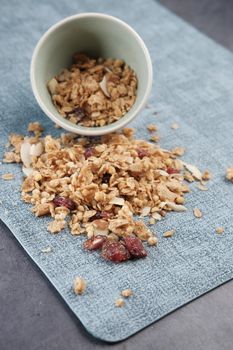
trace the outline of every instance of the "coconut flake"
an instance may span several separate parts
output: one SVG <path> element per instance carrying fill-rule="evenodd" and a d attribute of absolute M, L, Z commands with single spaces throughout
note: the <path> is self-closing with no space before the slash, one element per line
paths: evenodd
<path fill-rule="evenodd" d="M 30 154 L 32 156 L 37 156 L 37 157 L 41 155 L 43 152 L 43 146 L 41 142 L 39 142 L 39 143 L 31 145 Z"/>
<path fill-rule="evenodd" d="M 183 162 L 183 164 L 188 171 L 197 179 L 201 181 L 202 179 L 202 174 L 199 169 L 195 166 L 191 164 L 186 164 L 188 163 Z"/>
<path fill-rule="evenodd" d="M 29 142 L 25 141 L 24 141 L 21 146 L 20 153 L 21 159 L 23 163 L 26 168 L 29 168 L 31 164 L 31 154 L 30 156 L 31 144 Z"/>
<path fill-rule="evenodd" d="M 57 80 L 54 78 L 52 78 L 48 83 L 47 85 L 49 90 L 52 95 L 53 95 L 57 92 L 56 91 L 58 84 Z"/>
<path fill-rule="evenodd" d="M 107 80 L 105 75 L 102 80 L 99 84 L 99 85 L 101 89 L 105 95 L 106 96 L 109 98 L 110 98 L 110 95 L 107 89 Z"/>
<path fill-rule="evenodd" d="M 174 211 L 179 212 L 187 211 L 187 208 L 185 206 L 176 204 L 176 203 L 171 202 L 167 202 L 167 206 Z"/>
<path fill-rule="evenodd" d="M 111 199 L 109 203 L 111 204 L 120 205 L 118 206 L 123 206 L 125 201 L 123 198 L 117 197 L 113 197 L 115 198 Z"/>
<path fill-rule="evenodd" d="M 33 168 L 29 167 L 30 168 L 27 168 L 23 166 L 22 169 L 23 172 L 27 177 L 31 175 L 33 172 L 34 171 Z"/>

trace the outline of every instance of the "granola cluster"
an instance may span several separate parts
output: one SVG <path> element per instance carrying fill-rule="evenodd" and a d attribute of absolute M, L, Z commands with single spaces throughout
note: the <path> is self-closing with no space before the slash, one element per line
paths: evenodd
<path fill-rule="evenodd" d="M 119 59 L 97 59 L 91 58 L 84 54 L 74 54 L 74 63 L 69 70 L 65 69 L 58 75 L 53 78 L 49 81 L 48 86 L 53 102 L 62 116 L 72 122 L 87 127 L 100 127 L 114 122 L 120 119 L 125 113 L 129 111 L 135 101 L 137 86 L 137 79 L 134 71 L 123 61 Z"/>
<path fill-rule="evenodd" d="M 26 177 L 22 185 L 22 200 L 33 205 L 32 211 L 37 216 L 50 215 L 52 219 L 47 228 L 52 233 L 58 233 L 68 225 L 73 235 L 86 234 L 88 239 L 83 247 L 90 250 L 102 248 L 102 255 L 105 259 L 115 261 L 123 261 L 132 258 L 140 258 L 148 255 L 140 241 L 147 241 L 149 245 L 157 245 L 158 240 L 142 220 L 135 218 L 135 215 L 143 217 L 149 217 L 149 224 L 154 224 L 171 211 L 181 212 L 186 211 L 184 194 L 190 191 L 186 181 L 198 181 L 200 185 L 204 186 L 203 177 L 207 178 L 208 173 L 201 174 L 198 168 L 177 158 L 184 153 L 184 148 L 175 148 L 170 151 L 162 149 L 153 143 L 135 139 L 131 128 L 125 128 L 121 133 L 109 134 L 97 139 L 90 139 L 72 134 L 63 134 L 58 138 L 54 138 L 50 135 L 41 138 L 42 127 L 37 123 L 30 123 L 28 130 L 35 134 L 27 137 L 15 134 L 10 135 L 9 140 L 12 150 L 5 154 L 4 162 L 23 162 L 23 171 Z M 167 231 L 166 237 L 173 235 L 174 231 Z"/>

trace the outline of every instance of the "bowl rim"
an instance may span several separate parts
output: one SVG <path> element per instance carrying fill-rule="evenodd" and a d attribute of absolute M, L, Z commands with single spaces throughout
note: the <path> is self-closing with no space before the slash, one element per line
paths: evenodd
<path fill-rule="evenodd" d="M 90 12 L 86 12 L 73 15 L 65 18 L 57 22 L 50 27 L 42 36 L 39 40 L 33 52 L 30 67 L 30 78 L 32 90 L 36 100 L 39 105 L 45 114 L 54 122 L 64 129 L 70 132 L 86 136 L 98 136 L 114 132 L 122 128 L 135 118 L 144 106 L 150 94 L 152 86 L 153 76 L 153 72 L 152 63 L 149 52 L 143 40 L 140 36 L 132 27 L 122 20 L 114 16 L 103 13 Z M 38 92 L 36 85 L 35 72 L 35 65 L 38 53 L 48 36 L 57 29 L 65 24 L 77 19 L 85 18 L 87 17 L 95 17 L 111 20 L 119 24 L 132 33 L 135 38 L 138 42 L 143 52 L 145 57 L 148 74 L 148 79 L 147 86 L 144 93 L 142 100 L 132 115 L 128 117 L 127 113 L 121 118 L 117 121 L 113 123 L 100 127 L 87 127 L 79 126 L 70 122 L 64 118 L 64 120 L 60 120 L 52 113 L 48 109 L 46 105 Z"/>

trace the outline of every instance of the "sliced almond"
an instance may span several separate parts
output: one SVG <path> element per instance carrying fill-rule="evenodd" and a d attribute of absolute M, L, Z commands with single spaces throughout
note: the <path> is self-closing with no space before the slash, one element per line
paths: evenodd
<path fill-rule="evenodd" d="M 23 163 L 26 168 L 29 168 L 31 164 L 31 157 L 30 153 L 31 149 L 31 144 L 29 142 L 25 141 L 24 141 L 21 146 L 20 151 L 20 153 L 21 159 Z"/>
<path fill-rule="evenodd" d="M 167 206 L 174 211 L 178 212 L 182 212 L 187 211 L 187 208 L 183 205 L 178 204 L 171 202 L 167 202 Z"/>
<path fill-rule="evenodd" d="M 172 237 L 174 235 L 175 231 L 176 230 L 169 230 L 165 232 L 164 231 L 163 237 L 168 238 L 168 237 Z"/>
<path fill-rule="evenodd" d="M 207 187 L 200 183 L 195 186 L 202 191 L 206 191 L 209 189 Z"/>
<path fill-rule="evenodd" d="M 5 173 L 7 174 L 4 174 L 1 176 L 3 180 L 13 180 L 14 178 L 14 174 L 10 173 Z"/>
<path fill-rule="evenodd" d="M 155 212 L 153 213 L 152 214 L 152 218 L 153 218 L 158 221 L 159 221 L 163 218 L 162 217 L 159 213 Z"/>
<path fill-rule="evenodd" d="M 201 218 L 203 215 L 200 209 L 198 208 L 194 208 L 193 212 L 195 217 L 197 218 Z"/>
<path fill-rule="evenodd" d="M 202 179 L 202 174 L 199 169 L 195 166 L 194 165 L 183 162 L 183 164 L 185 167 L 196 179 L 201 181 Z"/>

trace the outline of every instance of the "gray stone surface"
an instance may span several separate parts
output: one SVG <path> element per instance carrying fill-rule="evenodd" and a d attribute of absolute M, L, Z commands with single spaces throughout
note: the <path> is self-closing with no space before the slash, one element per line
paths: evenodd
<path fill-rule="evenodd" d="M 89 336 L 58 295 L 54 289 L 19 245 L 11 233 L 4 225 L 0 223 L 0 343 L 0 350 L 27 349 L 31 350 L 42 349 L 88 349 L 115 348 L 119 350 L 128 349 L 162 349 L 166 350 L 175 349 L 231 349 L 233 340 L 232 311 L 232 302 L 233 282 L 228 283 L 205 295 L 157 322 L 153 325 L 122 343 L 116 344 L 111 346 L 97 341 Z M 188 0 L 184 1 L 178 0 L 162 0 L 164 4 L 226 46 L 233 49 L 233 39 L 231 35 L 233 16 L 233 2 L 217 0 L 199 2 Z"/>

